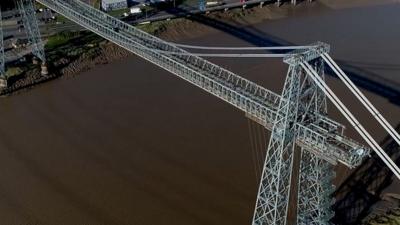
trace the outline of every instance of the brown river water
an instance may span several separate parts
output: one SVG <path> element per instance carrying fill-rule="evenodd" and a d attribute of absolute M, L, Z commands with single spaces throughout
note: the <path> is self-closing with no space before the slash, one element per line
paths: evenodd
<path fill-rule="evenodd" d="M 0 224 L 108 224 L 158 224 L 162 225 L 177 224 L 237 225 L 250 224 L 256 197 L 257 183 L 253 166 L 248 127 L 248 121 L 242 112 L 163 70 L 137 57 L 133 56 L 125 60 L 108 65 L 102 66 L 71 79 L 62 79 L 42 85 L 24 93 L 1 99 L 0 116 Z M 400 53 L 400 4 L 392 4 L 334 10 L 315 4 L 292 9 L 288 18 L 269 21 L 248 28 L 253 34 L 285 43 L 306 44 L 319 40 L 332 44 L 332 57 L 376 74 L 399 89 Z M 259 59 L 242 59 L 226 60 L 219 59 L 214 61 L 277 92 L 281 91 L 287 67 L 279 60 Z M 355 100 L 335 78 L 328 78 L 328 82 L 379 141 L 386 136 Z M 184 42 L 214 45 L 249 45 L 249 43 L 224 31 L 215 31 L 199 38 L 191 39 Z M 393 125 L 400 123 L 400 107 L 375 93 L 365 90 L 366 94 Z M 340 121 L 345 121 L 331 105 L 332 115 Z M 360 139 L 351 128 L 346 132 L 358 140 Z M 338 172 L 338 184 L 347 172 Z M 399 191 L 398 186 L 392 185 L 392 191 Z"/>

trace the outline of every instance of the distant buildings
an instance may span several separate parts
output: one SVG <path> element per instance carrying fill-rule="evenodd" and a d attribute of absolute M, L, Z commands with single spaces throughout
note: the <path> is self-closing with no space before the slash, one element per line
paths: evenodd
<path fill-rule="evenodd" d="M 102 0 L 101 5 L 102 9 L 105 11 L 109 11 L 121 9 L 124 9 L 128 7 L 128 3 L 127 0 Z"/>

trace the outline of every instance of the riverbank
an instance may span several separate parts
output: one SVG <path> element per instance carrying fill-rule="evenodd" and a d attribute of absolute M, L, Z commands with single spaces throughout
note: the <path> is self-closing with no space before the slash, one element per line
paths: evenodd
<path fill-rule="evenodd" d="M 275 4 L 265 5 L 263 8 L 255 7 L 243 9 L 233 9 L 225 12 L 219 11 L 212 12 L 205 15 L 194 15 L 190 18 L 180 18 L 167 21 L 159 21 L 144 25 L 139 25 L 138 28 L 166 40 L 175 41 L 200 37 L 204 35 L 208 35 L 216 30 L 210 23 L 218 23 L 229 26 L 233 26 L 238 29 L 243 27 L 250 26 L 270 20 L 282 19 L 292 15 L 293 13 L 311 10 L 315 8 L 320 11 L 336 9 L 369 6 L 375 4 L 394 4 L 397 0 L 385 0 L 378 2 L 371 0 L 335 1 L 328 0 L 322 0 L 310 3 L 303 2 L 294 7 L 290 4 L 285 4 L 277 8 Z M 49 64 L 50 74 L 46 76 L 41 76 L 39 66 L 33 66 L 25 67 L 25 71 L 18 76 L 10 78 L 8 87 L 0 90 L 0 95 L 8 95 L 17 93 L 21 91 L 29 89 L 39 84 L 62 77 L 72 77 L 94 68 L 98 65 L 106 64 L 126 58 L 131 54 L 124 49 L 117 47 L 113 44 L 103 40 L 99 37 L 93 38 L 93 34 L 86 32 L 82 32 L 80 41 L 71 41 L 58 46 L 57 48 L 47 49 L 47 55 L 53 55 L 49 59 Z M 88 49 L 86 42 L 87 36 L 91 36 L 96 43 Z M 77 49 L 81 53 L 78 55 L 69 55 L 70 48 Z"/>
<path fill-rule="evenodd" d="M 319 0 L 321 3 L 333 9 L 342 9 L 346 8 L 363 7 L 378 5 L 392 4 L 396 4 L 400 3 L 398 0 L 378 0 L 380 1 L 372 0 L 350 0 L 352 1 L 344 0 Z"/>
<path fill-rule="evenodd" d="M 50 74 L 46 76 L 40 75 L 40 66 L 32 66 L 26 67 L 25 71 L 18 76 L 13 77 L 8 81 L 9 87 L 0 90 L 0 95 L 8 95 L 18 93 L 48 81 L 63 77 L 66 78 L 75 76 L 81 73 L 92 69 L 99 65 L 111 63 L 128 57 L 131 53 L 123 49 L 88 32 L 82 32 L 78 36 L 55 46 L 46 46 L 46 52 L 48 60 Z M 288 3 L 278 8 L 273 4 L 267 5 L 262 8 L 256 7 L 244 9 L 235 9 L 224 12 L 213 12 L 206 15 L 194 15 L 190 18 L 180 18 L 167 21 L 159 21 L 144 25 L 139 25 L 138 28 L 166 40 L 175 41 L 207 35 L 216 30 L 207 24 L 214 21 L 239 28 L 256 24 L 268 20 L 280 19 L 289 16 L 294 7 Z M 301 4 L 296 8 L 305 8 L 319 3 Z M 202 23 L 206 20 L 207 23 Z"/>

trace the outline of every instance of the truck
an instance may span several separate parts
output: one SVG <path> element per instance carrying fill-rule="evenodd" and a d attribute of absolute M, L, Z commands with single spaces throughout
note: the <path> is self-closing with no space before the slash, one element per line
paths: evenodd
<path fill-rule="evenodd" d="M 142 13 L 142 9 L 138 7 L 133 7 L 131 8 L 130 9 L 130 14 L 134 15 L 137 14 L 141 14 Z"/>
<path fill-rule="evenodd" d="M 224 5 L 224 2 L 222 1 L 209 1 L 207 2 L 206 3 L 206 7 L 212 7 Z"/>

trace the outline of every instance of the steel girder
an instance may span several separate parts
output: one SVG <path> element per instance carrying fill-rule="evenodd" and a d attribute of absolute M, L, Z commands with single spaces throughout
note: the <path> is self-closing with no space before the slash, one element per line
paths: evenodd
<path fill-rule="evenodd" d="M 189 82 L 231 104 L 262 123 L 262 124 L 271 130 L 281 97 L 267 89 L 214 64 L 160 39 L 144 32 L 128 24 L 91 7 L 79 0 L 36 0 L 73 21 L 124 48 Z M 362 161 L 354 156 L 350 150 L 363 147 L 356 142 L 343 136 L 342 130 L 343 126 L 321 114 L 316 115 L 317 121 L 312 128 L 296 124 L 299 134 L 296 141 L 300 145 L 318 152 L 334 163 L 341 162 L 351 167 L 358 165 Z M 301 57 L 315 57 L 326 48 L 326 44 L 319 43 L 316 47 L 304 53 Z M 290 62 L 298 60 L 285 59 Z M 331 135 L 324 134 L 325 130 Z M 174 52 L 173 56 L 170 52 Z"/>

